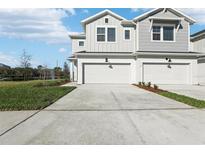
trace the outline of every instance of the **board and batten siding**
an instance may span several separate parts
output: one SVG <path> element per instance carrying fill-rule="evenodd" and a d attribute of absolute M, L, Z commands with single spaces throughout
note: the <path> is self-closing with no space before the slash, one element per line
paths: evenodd
<path fill-rule="evenodd" d="M 71 39 L 72 47 L 72 53 L 73 53 L 86 50 L 86 44 L 85 39 Z M 79 41 L 84 41 L 84 46 L 79 46 Z"/>
<path fill-rule="evenodd" d="M 139 35 L 138 33 L 139 39 L 139 51 L 158 51 L 177 52 L 188 52 L 189 50 L 189 36 L 188 38 L 189 32 L 189 24 L 187 21 L 183 20 L 181 21 L 181 25 L 178 31 L 175 28 L 175 40 L 174 42 L 152 41 L 151 38 L 151 34 L 150 27 L 151 23 L 148 17 L 138 23 L 139 26 L 138 28 Z M 165 18 L 165 17 L 169 18 L 178 17 L 169 11 L 165 12 L 160 12 L 152 16 L 153 17 L 160 17 Z M 159 22 L 156 24 L 174 24 L 167 21 L 165 22 Z M 175 22 L 176 26 L 178 25 Z"/>
<path fill-rule="evenodd" d="M 135 28 L 133 27 L 123 27 L 121 24 L 120 20 L 119 20 L 114 17 L 110 15 L 105 15 L 105 16 L 98 19 L 86 25 L 86 48 L 88 52 L 133 52 L 135 47 Z M 116 27 L 116 42 L 97 42 L 97 27 L 101 27 L 100 26 L 112 27 Z M 124 40 L 124 29 L 128 29 L 126 28 L 130 28 L 130 34 L 131 40 Z M 105 18 L 107 18 L 109 19 L 108 23 L 105 23 Z"/>

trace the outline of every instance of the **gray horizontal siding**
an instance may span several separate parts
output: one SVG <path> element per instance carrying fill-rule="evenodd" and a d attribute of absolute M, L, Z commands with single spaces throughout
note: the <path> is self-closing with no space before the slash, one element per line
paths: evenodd
<path fill-rule="evenodd" d="M 202 38 L 202 39 L 195 41 L 192 43 L 194 53 L 195 52 L 201 52 L 205 53 L 205 38 Z"/>
<path fill-rule="evenodd" d="M 188 48 L 189 44 L 188 41 L 188 37 L 189 29 L 188 31 L 189 25 L 188 27 L 189 23 L 184 20 L 182 21 L 181 25 L 182 25 L 178 32 L 177 30 L 176 32 L 175 35 L 175 42 L 152 42 L 151 39 L 150 24 L 150 20 L 147 18 L 139 22 L 139 50 L 142 51 L 162 51 L 181 52 L 188 52 Z M 168 12 L 164 13 L 161 12 L 153 16 L 158 17 L 178 17 L 171 13 L 172 12 L 166 11 Z M 166 23 L 163 24 L 167 24 L 167 21 Z"/>

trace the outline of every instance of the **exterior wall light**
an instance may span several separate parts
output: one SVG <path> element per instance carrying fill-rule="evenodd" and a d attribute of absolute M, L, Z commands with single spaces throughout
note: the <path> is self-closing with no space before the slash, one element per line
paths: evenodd
<path fill-rule="evenodd" d="M 171 58 L 166 57 L 165 59 L 169 62 L 173 61 L 171 59 Z"/>
<path fill-rule="evenodd" d="M 106 56 L 105 61 L 106 62 L 108 62 L 108 58 Z"/>
<path fill-rule="evenodd" d="M 168 63 L 167 67 L 170 68 L 171 68 L 171 64 L 170 63 L 172 62 L 171 58 L 166 57 L 165 59 L 169 62 Z"/>

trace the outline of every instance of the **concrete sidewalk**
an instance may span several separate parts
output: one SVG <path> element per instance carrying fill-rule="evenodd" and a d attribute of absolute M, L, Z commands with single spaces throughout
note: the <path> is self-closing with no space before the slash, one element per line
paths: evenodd
<path fill-rule="evenodd" d="M 38 111 L 0 111 L 0 136 L 7 131 L 13 127 L 17 125 L 34 114 Z"/>

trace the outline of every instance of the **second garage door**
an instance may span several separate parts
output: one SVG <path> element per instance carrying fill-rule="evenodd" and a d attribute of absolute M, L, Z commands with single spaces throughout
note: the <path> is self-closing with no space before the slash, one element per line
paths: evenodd
<path fill-rule="evenodd" d="M 154 84 L 189 84 L 189 64 L 171 64 L 171 65 L 160 63 L 152 64 L 154 63 L 148 64 L 150 63 L 144 63 L 143 66 L 143 80 L 146 82 L 151 82 Z"/>
<path fill-rule="evenodd" d="M 130 83 L 130 73 L 131 75 L 130 68 L 130 64 L 84 64 L 83 74 L 84 78 L 84 83 Z"/>

